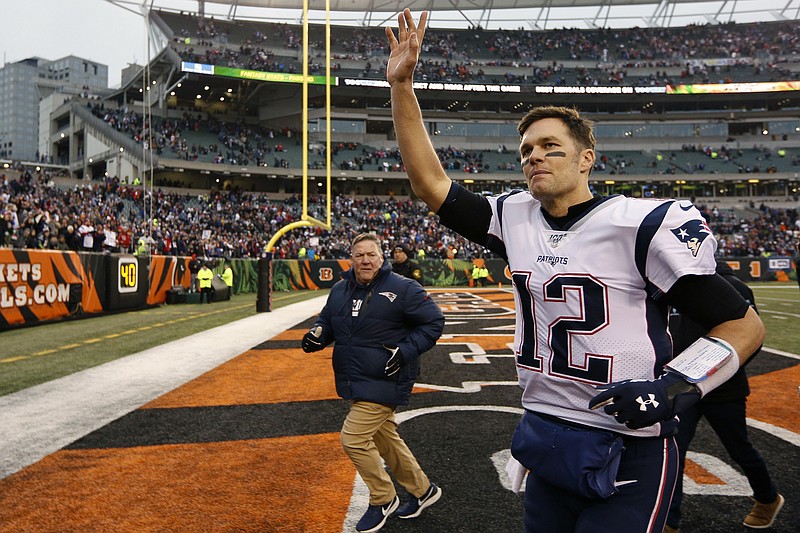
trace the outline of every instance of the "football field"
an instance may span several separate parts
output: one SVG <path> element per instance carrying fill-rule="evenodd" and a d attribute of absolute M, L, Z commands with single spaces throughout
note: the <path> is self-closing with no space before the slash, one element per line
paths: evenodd
<path fill-rule="evenodd" d="M 332 533 L 351 531 L 367 505 L 367 491 L 341 448 L 338 434 L 348 406 L 335 393 L 330 361 L 332 348 L 308 355 L 298 345 L 324 303 L 322 296 L 253 316 L 0 397 L 0 532 L 171 531 L 311 532 Z M 382 532 L 522 532 L 522 496 L 512 493 L 504 470 L 512 432 L 522 411 L 513 358 L 514 300 L 509 289 L 429 289 L 446 315 L 445 333 L 435 348 L 422 356 L 422 370 L 409 406 L 399 409 L 400 432 L 431 479 L 443 488 L 443 498 L 415 520 L 390 519 Z M 747 406 L 751 439 L 764 457 L 786 503 L 771 531 L 789 533 L 800 531 L 800 396 L 800 357 L 787 348 L 783 335 L 793 334 L 799 317 L 794 287 L 756 288 L 756 298 L 765 322 L 786 325 L 769 327 L 766 347 L 774 339 L 782 348 L 766 348 L 748 367 L 752 392 Z M 701 533 L 742 531 L 741 521 L 752 505 L 749 486 L 709 428 L 702 423 L 688 456 L 683 531 Z"/>

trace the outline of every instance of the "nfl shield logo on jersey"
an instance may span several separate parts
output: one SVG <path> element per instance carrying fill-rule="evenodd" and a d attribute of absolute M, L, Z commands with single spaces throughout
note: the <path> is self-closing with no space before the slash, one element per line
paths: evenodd
<path fill-rule="evenodd" d="M 700 246 L 705 238 L 712 233 L 705 221 L 694 219 L 687 222 L 677 228 L 671 230 L 677 239 L 686 244 L 694 257 L 698 254 Z"/>

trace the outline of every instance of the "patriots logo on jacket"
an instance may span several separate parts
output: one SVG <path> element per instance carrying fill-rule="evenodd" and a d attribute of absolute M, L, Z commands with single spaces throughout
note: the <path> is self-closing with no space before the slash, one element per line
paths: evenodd
<path fill-rule="evenodd" d="M 694 257 L 696 257 L 703 241 L 707 236 L 711 235 L 711 231 L 705 221 L 695 219 L 686 222 L 678 228 L 670 229 L 677 239 L 686 245 Z"/>
<path fill-rule="evenodd" d="M 398 295 L 392 292 L 380 292 L 379 295 L 385 296 L 390 302 L 394 302 L 397 296 Z"/>

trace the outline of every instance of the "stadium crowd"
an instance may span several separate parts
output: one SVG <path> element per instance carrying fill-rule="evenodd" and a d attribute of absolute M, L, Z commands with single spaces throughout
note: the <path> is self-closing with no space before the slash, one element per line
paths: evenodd
<path fill-rule="evenodd" d="M 299 146 L 301 134 L 294 128 L 267 128 L 242 122 L 225 122 L 209 113 L 185 112 L 178 118 L 152 118 L 153 127 L 146 126 L 142 113 L 91 100 L 87 105 L 92 113 L 112 128 L 128 136 L 139 144 L 153 143 L 153 149 L 158 156 L 173 159 L 233 165 L 250 165 L 279 168 L 295 168 L 302 163 L 289 156 L 289 150 Z M 718 146 L 686 144 L 680 151 L 663 154 L 636 153 L 647 162 L 634 168 L 635 162 L 624 154 L 599 152 L 594 172 L 613 174 L 641 173 L 649 174 L 678 174 L 719 173 L 720 167 L 713 162 L 728 163 L 725 172 L 752 173 L 787 171 L 787 165 L 800 166 L 800 151 L 778 148 L 775 152 L 761 144 L 745 150 L 725 144 Z M 501 144 L 496 149 L 470 150 L 451 146 L 436 148 L 444 169 L 468 173 L 515 172 L 519 169 L 517 154 Z M 342 170 L 364 170 L 392 172 L 405 171 L 398 148 L 378 148 L 351 142 L 338 142 L 332 144 L 332 164 Z M 312 147 L 308 164 L 311 169 L 324 168 L 325 146 L 319 144 Z M 700 162 L 686 157 L 694 152 L 705 157 Z M 197 141 L 197 136 L 203 136 L 208 142 Z"/>
<path fill-rule="evenodd" d="M 299 143 L 300 135 L 296 129 L 287 127 L 280 130 L 242 123 L 224 122 L 207 113 L 183 113 L 180 118 L 154 118 L 152 129 L 145 126 L 144 118 L 141 113 L 123 108 L 114 108 L 103 103 L 89 102 L 89 108 L 94 115 L 101 119 L 110 127 L 128 136 L 140 144 L 151 142 L 157 155 L 169 158 L 194 161 L 200 160 L 221 164 L 290 168 L 290 162 L 285 155 L 290 143 L 293 147 Z M 377 170 L 391 172 L 403 170 L 401 157 L 398 149 L 377 148 L 349 142 L 337 142 L 332 147 L 332 161 L 341 170 Z M 470 173 L 496 171 L 517 171 L 517 165 L 509 161 L 493 165 L 484 162 L 484 151 L 448 147 L 438 149 L 443 166 L 448 170 L 460 170 Z M 187 132 L 198 132 L 209 133 L 216 137 L 215 141 L 207 144 L 187 141 Z M 309 168 L 323 168 L 325 147 L 320 145 L 311 152 L 319 158 L 309 160 Z M 510 151 L 504 146 L 499 146 L 497 152 L 508 155 Z M 514 153 L 509 156 L 515 160 L 518 156 Z"/>
<path fill-rule="evenodd" d="M 285 151 L 284 141 L 300 139 L 297 129 L 287 127 L 280 130 L 265 128 L 239 123 L 221 121 L 208 113 L 204 119 L 200 114 L 194 115 L 184 112 L 180 118 L 158 118 L 152 121 L 152 128 L 146 123 L 143 114 L 123 108 L 114 108 L 101 103 L 89 101 L 88 106 L 92 113 L 116 130 L 127 135 L 140 144 L 152 142 L 154 151 L 160 156 L 166 154 L 171 158 L 186 160 L 196 160 L 206 155 L 215 163 L 283 167 L 289 166 L 287 160 L 280 155 Z M 202 131 L 216 135 L 216 141 L 208 144 L 189 143 L 183 134 L 188 131 Z"/>
<path fill-rule="evenodd" d="M 429 30 L 416 78 L 420 80 L 437 81 L 563 85 L 607 85 L 660 86 L 687 83 L 719 83 L 735 81 L 778 81 L 797 78 L 785 62 L 795 61 L 800 40 L 795 22 L 752 24 L 691 25 L 683 28 L 647 28 L 586 30 L 564 29 L 543 31 L 466 29 L 462 30 Z M 266 23 L 249 35 L 242 35 L 225 23 L 216 23 L 213 35 L 208 33 L 208 19 L 196 19 L 197 27 L 191 29 L 192 18 L 171 22 L 177 25 L 173 48 L 184 61 L 264 71 L 298 73 L 300 64 L 296 57 L 300 28 Z M 382 79 L 388 52 L 381 30 L 335 28 L 338 33 L 332 40 L 333 71 L 353 76 Z M 321 36 L 312 35 L 312 52 L 318 58 L 325 57 Z M 322 59 L 309 65 L 310 73 L 323 71 Z"/>
<path fill-rule="evenodd" d="M 211 190 L 195 195 L 180 194 L 159 188 L 151 196 L 140 187 L 123 184 L 116 178 L 58 186 L 52 174 L 23 171 L 16 175 L 0 174 L 0 247 L 86 251 L 142 253 L 145 247 L 155 254 L 189 256 L 193 253 L 210 258 L 258 258 L 270 239 L 280 228 L 301 218 L 302 202 L 296 195 L 280 200 L 246 192 Z M 470 259 L 491 254 L 440 225 L 422 203 L 402 198 L 357 197 L 341 195 L 333 197 L 331 219 L 336 221 L 330 232 L 318 227 L 296 229 L 279 239 L 274 252 L 279 259 L 336 259 L 349 257 L 350 242 L 356 234 L 368 231 L 382 236 L 388 254 L 392 246 L 401 243 L 416 251 L 417 257 Z M 720 256 L 791 256 L 800 235 L 800 218 L 797 210 L 752 205 L 747 213 L 698 204 L 718 240 Z M 308 214 L 319 220 L 326 219 L 324 197 L 311 197 Z"/>

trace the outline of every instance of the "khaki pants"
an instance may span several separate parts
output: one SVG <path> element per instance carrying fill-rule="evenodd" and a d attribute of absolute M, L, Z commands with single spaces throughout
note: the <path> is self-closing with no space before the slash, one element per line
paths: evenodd
<path fill-rule="evenodd" d="M 370 491 L 370 505 L 383 505 L 391 501 L 397 493 L 391 478 L 384 467 L 382 457 L 400 484 L 411 494 L 416 497 L 421 497 L 430 485 L 429 479 L 422 470 L 413 454 L 397 432 L 397 424 L 395 420 L 394 408 L 365 401 L 354 401 L 341 431 L 341 440 L 344 451 L 348 455 Z"/>

